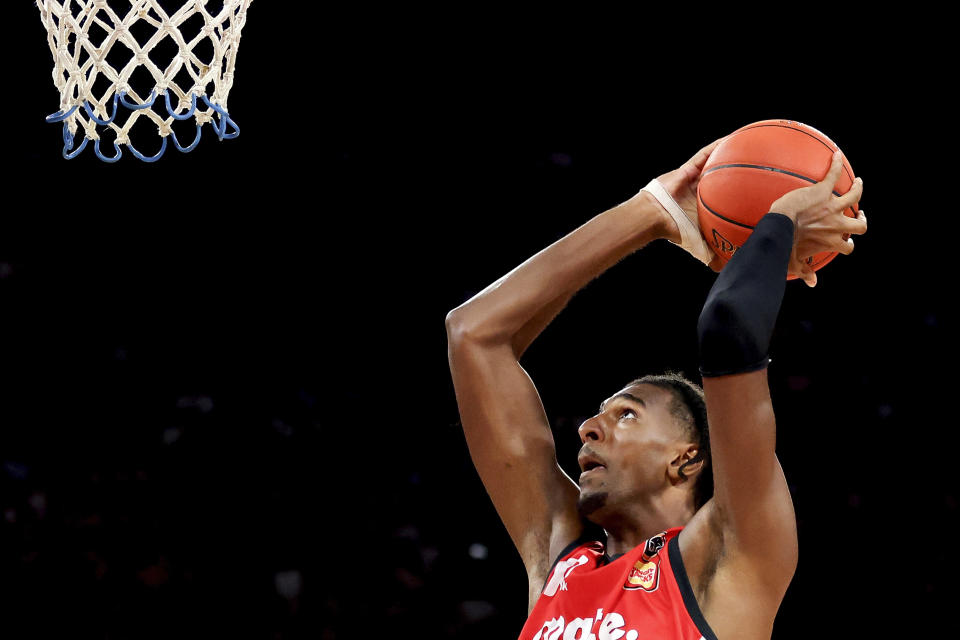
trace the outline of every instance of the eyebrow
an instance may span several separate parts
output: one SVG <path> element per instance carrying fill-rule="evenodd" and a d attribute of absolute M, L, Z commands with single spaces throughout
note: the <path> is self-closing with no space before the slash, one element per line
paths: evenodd
<path fill-rule="evenodd" d="M 629 400 L 639 405 L 644 408 L 646 408 L 645 402 L 639 397 L 627 392 L 623 392 L 616 395 L 608 400 L 611 401 L 621 398 Z M 603 412 L 607 402 L 607 400 L 600 405 L 600 412 Z"/>

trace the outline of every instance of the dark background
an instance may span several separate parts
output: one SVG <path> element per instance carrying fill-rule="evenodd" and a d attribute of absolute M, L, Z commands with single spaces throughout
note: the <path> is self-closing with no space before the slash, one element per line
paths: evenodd
<path fill-rule="evenodd" d="M 524 570 L 472 467 L 461 432 L 446 360 L 444 315 L 514 266 L 726 133 L 760 118 L 791 118 L 815 126 L 839 143 L 866 185 L 862 204 L 872 225 L 851 257 L 840 257 L 823 270 L 818 288 L 790 283 L 771 351 L 770 381 L 778 416 L 778 452 L 794 495 L 800 535 L 801 563 L 778 616 L 775 639 L 946 631 L 947 607 L 956 601 L 958 491 L 948 328 L 953 326 L 949 188 L 952 164 L 948 105 L 930 89 L 943 83 L 938 51 L 851 44 L 838 56 L 830 40 L 762 56 L 750 42 L 678 47 L 668 39 L 609 40 L 593 48 L 581 32 L 446 16 L 441 28 L 425 29 L 417 16 L 310 15 L 291 23 L 273 2 L 252 4 L 228 104 L 240 138 L 218 142 L 207 127 L 198 149 L 147 165 L 129 155 L 109 166 L 87 149 L 75 160 L 62 159 L 60 126 L 42 121 L 59 106 L 38 11 L 28 2 L 14 8 L 19 56 L 7 69 L 19 98 L 8 102 L 8 198 L 0 228 L 0 531 L 6 552 L 0 571 L 23 637 L 40 637 L 64 623 L 75 637 L 165 638 L 214 633 L 256 638 L 517 637 L 526 615 Z M 579 293 L 524 357 L 554 425 L 560 465 L 574 473 L 578 425 L 604 398 L 637 376 L 670 368 L 697 379 L 696 317 L 715 276 L 675 247 L 657 242 L 619 264 Z"/>

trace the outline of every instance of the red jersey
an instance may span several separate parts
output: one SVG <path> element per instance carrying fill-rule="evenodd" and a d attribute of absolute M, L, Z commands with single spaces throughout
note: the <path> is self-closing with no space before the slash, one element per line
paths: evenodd
<path fill-rule="evenodd" d="M 680 554 L 678 536 L 681 526 L 657 535 L 618 558 L 609 561 L 601 542 L 575 543 L 561 554 L 554 565 L 535 606 L 521 632 L 519 640 L 648 640 L 716 640 L 716 636 L 707 624 L 692 591 Z"/>

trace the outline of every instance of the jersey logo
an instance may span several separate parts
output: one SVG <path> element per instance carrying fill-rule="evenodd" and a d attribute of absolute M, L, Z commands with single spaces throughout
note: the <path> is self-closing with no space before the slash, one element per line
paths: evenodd
<path fill-rule="evenodd" d="M 548 582 L 543 591 L 543 594 L 551 597 L 555 595 L 558 590 L 564 591 L 569 590 L 565 580 L 574 569 L 587 563 L 588 559 L 586 555 L 582 555 L 577 558 L 572 558 L 558 562 L 552 573 Z"/>
<path fill-rule="evenodd" d="M 647 540 L 640 558 L 631 569 L 623 586 L 624 590 L 642 590 L 648 592 L 654 592 L 658 587 L 660 573 L 659 569 L 661 558 L 659 553 L 665 544 L 666 533 L 663 532 Z"/>

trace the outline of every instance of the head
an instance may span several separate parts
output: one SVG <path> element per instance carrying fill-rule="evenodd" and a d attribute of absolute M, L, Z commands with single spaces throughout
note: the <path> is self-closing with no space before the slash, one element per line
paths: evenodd
<path fill-rule="evenodd" d="M 633 381 L 601 404 L 600 411 L 581 425 L 579 432 L 582 444 L 579 461 L 582 470 L 578 508 L 582 516 L 602 525 L 624 509 L 637 506 L 660 508 L 666 503 L 693 513 L 713 495 L 713 483 L 709 452 L 709 436 L 703 392 L 698 386 L 675 372 L 661 375 L 650 375 Z"/>

